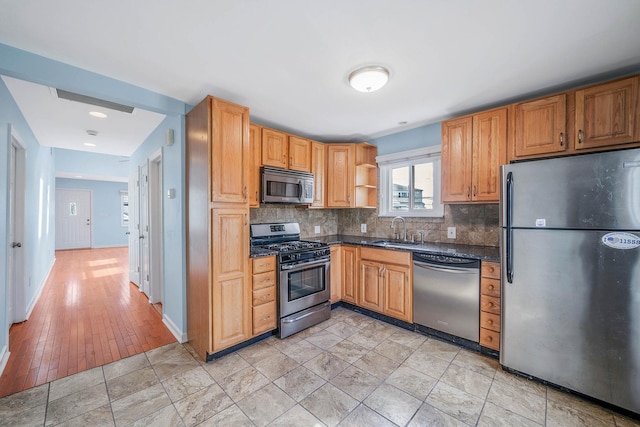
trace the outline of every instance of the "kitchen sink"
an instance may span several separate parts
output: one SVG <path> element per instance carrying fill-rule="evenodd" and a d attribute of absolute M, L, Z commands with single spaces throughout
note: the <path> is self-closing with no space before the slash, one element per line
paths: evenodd
<path fill-rule="evenodd" d="M 417 242 L 406 241 L 386 240 L 379 240 L 377 241 L 373 241 L 372 244 L 375 245 L 379 245 L 385 247 L 410 248 L 421 245 L 421 243 Z"/>

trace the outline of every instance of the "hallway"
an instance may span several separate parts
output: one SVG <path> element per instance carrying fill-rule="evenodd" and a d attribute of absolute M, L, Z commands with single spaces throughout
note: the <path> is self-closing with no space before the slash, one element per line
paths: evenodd
<path fill-rule="evenodd" d="M 64 377 L 156 348 L 177 341 L 162 322 L 162 317 L 142 292 L 128 280 L 128 251 L 126 247 L 57 251 L 55 264 L 38 301 L 28 321 L 13 325 L 10 331 L 9 344 L 10 356 L 0 380 L 0 397 L 11 394 Z"/>

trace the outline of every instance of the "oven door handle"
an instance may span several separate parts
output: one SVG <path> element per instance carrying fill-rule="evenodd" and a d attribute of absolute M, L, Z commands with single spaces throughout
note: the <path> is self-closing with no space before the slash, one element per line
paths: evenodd
<path fill-rule="evenodd" d="M 319 311 L 326 308 L 329 304 L 329 302 L 326 302 L 319 306 L 314 310 L 306 313 L 294 318 L 289 318 L 291 317 L 281 319 L 282 323 L 293 323 L 302 320 L 302 319 L 315 314 Z"/>
<path fill-rule="evenodd" d="M 304 268 L 313 267 L 325 264 L 329 262 L 329 258 L 325 258 L 313 262 L 297 264 L 289 265 L 283 265 L 279 268 L 282 270 L 290 270 Z"/>

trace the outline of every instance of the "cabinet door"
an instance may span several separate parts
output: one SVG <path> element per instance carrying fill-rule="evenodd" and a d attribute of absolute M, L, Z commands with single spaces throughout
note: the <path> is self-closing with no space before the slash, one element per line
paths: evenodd
<path fill-rule="evenodd" d="M 638 120 L 638 82 L 640 78 L 638 76 L 576 91 L 575 147 L 577 150 L 589 148 L 624 144 L 637 141 L 640 136 Z"/>
<path fill-rule="evenodd" d="M 514 141 L 513 154 L 514 158 L 557 153 L 567 149 L 566 98 L 566 93 L 514 105 Z"/>
<path fill-rule="evenodd" d="M 289 158 L 288 169 L 306 172 L 311 172 L 311 141 L 291 135 L 289 137 Z"/>
<path fill-rule="evenodd" d="M 356 298 L 357 290 L 358 262 L 358 248 L 351 246 L 342 246 L 341 251 L 342 288 L 342 300 L 354 304 L 358 303 Z"/>
<path fill-rule="evenodd" d="M 249 253 L 249 240 L 248 209 L 237 208 L 231 209 L 212 209 L 212 254 L 211 258 L 212 272 L 212 318 L 213 326 L 212 331 L 213 353 L 251 338 L 251 328 L 252 290 L 248 273 Z"/>
<path fill-rule="evenodd" d="M 241 203 L 248 203 L 248 188 L 249 142 L 249 109 L 232 103 L 213 98 L 212 105 L 213 122 L 211 152 L 211 174 L 212 202 Z"/>
<path fill-rule="evenodd" d="M 265 166 L 271 166 L 285 169 L 287 168 L 288 146 L 288 134 L 267 128 L 262 128 L 262 164 Z"/>
<path fill-rule="evenodd" d="M 506 163 L 507 129 L 507 108 L 501 108 L 474 115 L 473 120 L 472 195 L 472 201 L 498 202 L 500 194 L 500 166 Z"/>
<path fill-rule="evenodd" d="M 260 179 L 261 151 L 262 150 L 261 143 L 261 127 L 256 125 L 251 124 L 249 134 L 250 146 L 249 169 L 249 206 L 253 208 L 259 207 L 260 201 Z"/>
<path fill-rule="evenodd" d="M 395 265 L 386 263 L 384 273 L 384 314 L 412 323 L 412 295 L 411 272 L 410 267 Z"/>
<path fill-rule="evenodd" d="M 354 198 L 352 195 L 355 187 L 354 182 L 354 162 L 355 148 L 353 144 L 327 144 L 327 207 L 354 207 Z"/>
<path fill-rule="evenodd" d="M 441 173 L 442 199 L 443 202 L 460 202 L 471 201 L 472 135 L 472 117 L 465 117 L 463 118 L 443 122 L 442 127 L 442 147 L 441 151 L 442 167 Z"/>
<path fill-rule="evenodd" d="M 340 301 L 342 293 L 342 279 L 341 256 L 341 245 L 330 245 L 330 270 L 329 275 L 331 292 L 330 293 L 330 302 L 333 303 Z"/>
<path fill-rule="evenodd" d="M 358 283 L 359 291 L 357 297 L 357 305 L 364 308 L 379 312 L 383 312 L 384 284 L 384 280 L 383 276 L 384 272 L 384 265 L 378 262 L 362 259 L 359 263 L 359 278 Z"/>
<path fill-rule="evenodd" d="M 312 144 L 311 167 L 311 171 L 314 175 L 314 198 L 311 207 L 320 208 L 325 207 L 325 203 L 326 159 L 326 151 L 325 144 L 313 141 Z"/>

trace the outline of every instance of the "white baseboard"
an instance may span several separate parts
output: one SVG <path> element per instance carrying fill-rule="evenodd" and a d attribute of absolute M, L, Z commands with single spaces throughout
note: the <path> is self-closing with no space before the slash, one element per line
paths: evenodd
<path fill-rule="evenodd" d="M 6 344 L 0 351 L 0 374 L 1 376 L 7 363 L 10 355 L 10 353 L 7 349 L 7 348 Z"/>
<path fill-rule="evenodd" d="M 186 332 L 181 331 L 169 317 L 164 314 L 163 315 L 163 322 L 174 336 L 180 343 L 184 343 L 188 341 L 187 334 Z"/>
<path fill-rule="evenodd" d="M 90 249 L 94 249 L 111 248 L 117 248 L 128 247 L 128 245 L 124 244 L 119 244 L 117 245 L 106 245 L 94 246 L 92 245 Z"/>
<path fill-rule="evenodd" d="M 43 280 L 40 284 L 39 288 L 36 294 L 32 299 L 27 307 L 25 320 L 28 320 L 43 291 L 45 285 L 51 273 L 55 263 L 56 259 L 55 256 L 50 266 L 48 271 Z"/>

